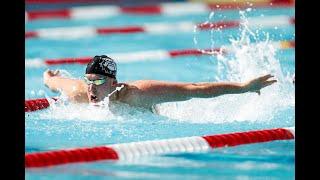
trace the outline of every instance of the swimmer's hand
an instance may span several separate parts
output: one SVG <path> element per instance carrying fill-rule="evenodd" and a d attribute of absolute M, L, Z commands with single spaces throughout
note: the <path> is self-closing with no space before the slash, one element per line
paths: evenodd
<path fill-rule="evenodd" d="M 249 92 L 255 92 L 259 94 L 257 95 L 260 95 L 260 91 L 261 89 L 274 83 L 278 81 L 276 80 L 268 80 L 273 77 L 275 76 L 269 74 L 267 75 L 258 77 L 258 78 L 253 79 L 249 81 L 244 84 L 244 88 Z"/>

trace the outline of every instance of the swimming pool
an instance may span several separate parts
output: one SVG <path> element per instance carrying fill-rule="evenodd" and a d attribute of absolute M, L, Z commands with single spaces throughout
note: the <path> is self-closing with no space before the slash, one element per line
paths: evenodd
<path fill-rule="evenodd" d="M 261 95 L 253 94 L 229 95 L 207 99 L 193 99 L 185 102 L 165 103 L 158 106 L 159 114 L 155 114 L 145 110 L 121 105 L 116 112 L 111 113 L 108 109 L 94 108 L 83 105 L 62 104 L 38 111 L 25 113 L 25 125 L 26 153 L 77 147 L 83 147 L 139 141 L 216 134 L 251 130 L 295 126 L 295 88 L 290 79 L 295 71 L 295 57 L 294 48 L 280 49 L 271 46 L 272 42 L 287 41 L 294 41 L 295 31 L 294 25 L 272 26 L 246 29 L 244 26 L 217 30 L 202 31 L 195 29 L 191 31 L 179 32 L 175 28 L 165 33 L 150 33 L 114 34 L 78 37 L 73 39 L 59 38 L 54 39 L 42 38 L 31 38 L 26 40 L 26 62 L 35 58 L 50 59 L 91 56 L 105 54 L 142 52 L 158 50 L 169 51 L 187 49 L 202 49 L 229 46 L 233 43 L 234 52 L 226 55 L 215 55 L 168 57 L 155 61 L 151 59 L 131 62 L 124 61 L 118 63 L 118 80 L 122 82 L 143 79 L 151 79 L 171 81 L 196 82 L 228 80 L 243 81 L 260 74 L 271 72 L 278 78 L 279 83 L 263 89 Z M 133 161 L 105 162 L 71 164 L 47 168 L 26 169 L 26 179 L 47 179 L 51 178 L 68 179 L 78 178 L 139 179 L 179 179 L 187 177 L 191 179 L 210 179 L 214 178 L 229 179 L 294 179 L 295 159 L 294 140 L 287 140 L 217 149 L 212 152 L 202 153 L 188 153 L 139 158 Z M 202 22 L 212 22 L 238 20 L 248 20 L 252 17 L 266 17 L 283 16 L 294 17 L 295 10 L 291 7 L 248 9 L 241 13 L 237 10 L 219 10 L 199 14 L 175 16 L 153 15 L 142 15 L 136 16 L 125 14 L 105 18 L 86 20 L 82 19 L 72 20 L 47 20 L 27 21 L 25 31 L 35 31 L 42 28 L 69 27 L 122 27 L 155 23 Z M 59 96 L 49 90 L 42 84 L 42 74 L 47 67 L 26 67 L 26 80 L 25 95 L 26 99 Z M 86 66 L 79 64 L 64 64 L 49 67 L 53 69 L 64 69 L 66 76 L 82 78 Z M 242 44 L 249 40 L 249 45 Z"/>

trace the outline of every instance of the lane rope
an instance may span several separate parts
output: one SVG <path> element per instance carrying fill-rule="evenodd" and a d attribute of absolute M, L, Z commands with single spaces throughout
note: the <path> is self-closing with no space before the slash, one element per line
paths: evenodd
<path fill-rule="evenodd" d="M 268 0 L 257 2 L 234 2 L 234 0 L 222 2 L 203 3 L 195 2 L 177 2 L 161 3 L 157 5 L 131 6 L 125 7 L 121 6 L 109 5 L 94 5 L 84 7 L 82 6 L 65 9 L 45 10 L 36 10 L 25 12 L 25 22 L 36 20 L 45 19 L 88 19 L 105 18 L 112 17 L 124 14 L 139 15 L 163 15 L 174 16 L 183 15 L 200 14 L 207 13 L 213 10 L 235 10 L 247 8 L 271 8 L 294 7 L 294 1 L 290 0 Z"/>
<path fill-rule="evenodd" d="M 47 98 L 37 98 L 39 99 L 35 99 L 25 100 L 25 112 L 30 112 L 39 110 L 47 108 L 51 105 L 50 104 Z M 52 100 L 57 101 L 57 98 L 51 98 Z"/>
<path fill-rule="evenodd" d="M 48 28 L 44 28 L 38 29 L 34 31 L 29 31 L 24 34 L 26 39 L 36 38 L 40 38 L 61 40 L 72 39 L 87 38 L 96 36 L 100 35 L 123 34 L 143 33 L 156 34 L 162 34 L 186 32 L 192 33 L 196 27 L 199 31 L 214 30 L 219 30 L 232 28 L 236 28 L 241 26 L 242 22 L 241 20 L 237 20 L 233 21 L 225 21 L 205 23 L 182 22 L 170 23 L 151 23 L 138 26 L 109 27 L 99 27 L 99 28 L 87 26 L 77 27 L 70 27 Z M 253 17 L 247 19 L 248 21 L 248 27 L 253 28 L 279 27 L 293 25 L 295 24 L 295 18 L 283 15 L 279 15 L 277 16 Z"/>
<path fill-rule="evenodd" d="M 25 167 L 28 168 L 43 167 L 67 164 L 72 163 L 85 163 L 103 160 L 132 160 L 132 159 L 146 156 L 170 154 L 175 153 L 207 152 L 212 149 L 256 143 L 260 143 L 279 140 L 287 140 L 294 139 L 295 133 L 295 127 L 289 127 L 287 128 L 281 128 L 240 132 L 214 135 L 198 136 L 179 138 L 158 140 L 137 142 L 126 143 L 102 146 L 95 147 L 75 148 L 42 152 L 26 153 L 25 156 Z"/>
<path fill-rule="evenodd" d="M 184 56 L 190 56 L 211 55 L 215 55 L 219 53 L 232 53 L 234 50 L 232 46 L 224 46 L 220 48 L 198 50 L 200 49 L 191 49 L 173 50 L 169 51 L 165 50 L 155 50 L 135 52 L 123 53 L 108 53 L 108 55 L 114 59 L 116 59 L 118 63 L 128 63 L 146 61 L 157 61 Z M 25 59 L 25 68 L 37 68 L 50 66 L 54 65 L 71 64 L 80 64 L 85 65 L 93 58 L 89 56 L 84 57 L 66 58 L 49 59 L 33 58 L 29 59 Z M 274 48 L 279 49 L 286 49 L 295 47 L 295 41 L 281 41 L 279 42 L 269 42 Z"/>

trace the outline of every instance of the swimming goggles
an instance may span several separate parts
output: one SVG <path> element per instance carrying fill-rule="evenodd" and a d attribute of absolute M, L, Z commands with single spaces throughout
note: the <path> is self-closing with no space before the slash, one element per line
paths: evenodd
<path fill-rule="evenodd" d="M 96 85 L 101 85 L 105 83 L 106 82 L 106 78 L 93 80 L 90 80 L 85 77 L 84 76 L 84 80 L 87 85 L 93 84 Z"/>

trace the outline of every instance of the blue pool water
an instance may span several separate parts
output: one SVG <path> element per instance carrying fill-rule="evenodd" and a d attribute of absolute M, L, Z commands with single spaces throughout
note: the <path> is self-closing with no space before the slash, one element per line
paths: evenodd
<path fill-rule="evenodd" d="M 238 42 L 243 38 L 249 38 L 251 43 L 261 43 L 246 50 L 246 45 L 239 45 L 235 54 L 227 55 L 223 57 L 211 56 L 193 56 L 173 58 L 156 61 L 125 63 L 118 63 L 118 81 L 127 82 L 142 79 L 151 79 L 171 81 L 194 82 L 229 80 L 244 81 L 261 74 L 268 73 L 274 74 L 279 82 L 262 90 L 261 96 L 252 93 L 237 95 L 227 95 L 206 99 L 193 99 L 183 102 L 158 104 L 159 115 L 146 110 L 120 105 L 116 111 L 111 113 L 108 109 L 93 108 L 86 105 L 67 104 L 54 106 L 47 109 L 25 114 L 25 152 L 37 152 L 49 150 L 103 145 L 139 141 L 225 133 L 251 130 L 295 126 L 295 89 L 290 79 L 295 72 L 295 49 L 278 49 L 268 46 L 268 42 L 274 41 L 295 40 L 295 27 L 263 28 L 251 34 L 242 28 L 238 28 L 216 31 L 181 33 L 172 33 L 157 35 L 143 33 L 123 35 L 112 35 L 68 40 L 26 39 L 26 58 L 57 58 L 91 56 L 103 54 L 152 50 L 161 49 L 165 50 L 218 47 L 232 44 L 232 39 Z M 181 179 L 186 177 L 190 179 L 294 179 L 295 161 L 294 140 L 288 140 L 218 149 L 204 153 L 189 153 L 140 158 L 129 162 L 112 162 L 102 161 L 91 163 L 83 163 L 36 169 L 26 169 L 26 179 L 85 179 L 89 178 L 110 179 Z M 41 28 L 77 26 L 93 26 L 97 27 L 139 25 L 144 23 L 159 22 L 173 23 L 183 21 L 198 22 L 228 20 L 238 20 L 242 17 L 238 11 L 217 11 L 213 14 L 189 15 L 171 17 L 158 15 L 150 16 L 135 16 L 123 15 L 105 19 L 81 20 L 42 20 L 26 23 L 26 32 Z M 47 68 L 26 68 L 25 99 L 58 96 L 43 85 L 42 74 Z M 294 16 L 295 8 L 278 8 L 276 9 L 254 9 L 245 13 L 245 17 L 281 15 Z M 85 65 L 60 65 L 49 67 L 53 69 L 62 69 L 74 78 L 82 78 L 85 69 Z"/>

